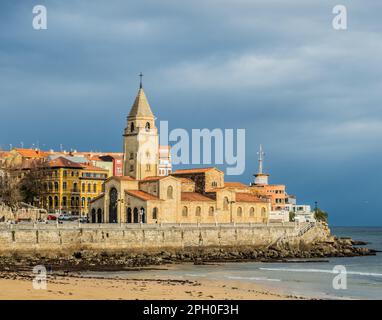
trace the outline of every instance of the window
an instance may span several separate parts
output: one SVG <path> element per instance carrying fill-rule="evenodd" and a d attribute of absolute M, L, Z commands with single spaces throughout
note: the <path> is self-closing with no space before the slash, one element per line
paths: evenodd
<path fill-rule="evenodd" d="M 266 208 L 263 207 L 261 210 L 261 215 L 262 217 L 266 217 Z"/>
<path fill-rule="evenodd" d="M 93 192 L 96 193 L 97 191 L 97 186 L 95 182 L 93 185 Z"/>
<path fill-rule="evenodd" d="M 167 198 L 169 199 L 173 199 L 173 188 L 172 186 L 168 186 L 167 191 Z"/>
<path fill-rule="evenodd" d="M 134 132 L 135 129 L 133 121 L 130 126 L 130 131 L 133 132 Z"/>
<path fill-rule="evenodd" d="M 211 206 L 209 209 L 209 216 L 213 216 L 214 214 L 214 207 Z"/>
<path fill-rule="evenodd" d="M 217 187 L 217 182 L 215 181 L 213 181 L 211 185 L 213 186 L 211 187 Z"/>
<path fill-rule="evenodd" d="M 66 191 L 67 189 L 67 182 L 63 182 L 63 190 Z"/>
<path fill-rule="evenodd" d="M 75 172 L 73 171 L 71 171 L 71 176 L 74 177 Z"/>
<path fill-rule="evenodd" d="M 59 186 L 58 182 L 55 182 L 54 185 L 55 191 L 58 191 L 59 187 Z"/>
<path fill-rule="evenodd" d="M 239 207 L 237 209 L 237 215 L 238 217 L 242 217 L 242 209 L 243 208 Z"/>
<path fill-rule="evenodd" d="M 250 217 L 254 217 L 255 215 L 255 210 L 252 206 L 250 209 Z"/>
<path fill-rule="evenodd" d="M 228 197 L 224 197 L 223 204 L 223 210 L 228 210 L 228 208 L 229 202 Z"/>
<path fill-rule="evenodd" d="M 134 153 L 130 153 L 129 159 L 132 160 L 134 159 Z"/>
<path fill-rule="evenodd" d="M 146 131 L 149 131 L 150 129 L 150 124 L 151 123 L 147 122 L 145 127 Z"/>
<path fill-rule="evenodd" d="M 88 183 L 87 192 L 89 192 L 90 194 L 91 190 L 91 185 L 92 184 Z"/>
<path fill-rule="evenodd" d="M 158 217 L 158 210 L 155 206 L 155 208 L 153 208 L 152 217 L 152 219 L 157 219 Z"/>
<path fill-rule="evenodd" d="M 188 215 L 188 209 L 185 205 L 185 207 L 183 207 L 182 211 L 182 215 L 183 217 L 187 217 Z"/>
<path fill-rule="evenodd" d="M 130 165 L 130 172 L 133 172 L 134 170 L 134 166 L 132 165 Z"/>
<path fill-rule="evenodd" d="M 86 189 L 85 183 L 82 183 L 82 192 L 85 193 Z"/>
<path fill-rule="evenodd" d="M 63 207 L 66 207 L 67 205 L 67 197 L 63 197 L 62 202 Z"/>
<path fill-rule="evenodd" d="M 78 191 L 78 187 L 77 183 L 74 183 L 73 186 L 73 191 L 76 192 Z"/>
<path fill-rule="evenodd" d="M 85 206 L 85 199 L 86 198 L 82 197 L 81 202 L 81 207 L 84 208 Z"/>
<path fill-rule="evenodd" d="M 202 216 L 201 215 L 201 207 L 199 206 L 195 208 L 197 209 L 196 210 L 195 215 L 198 217 Z"/>

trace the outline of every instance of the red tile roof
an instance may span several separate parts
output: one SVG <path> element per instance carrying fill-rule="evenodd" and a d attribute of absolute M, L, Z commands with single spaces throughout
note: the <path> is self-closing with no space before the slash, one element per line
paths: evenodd
<path fill-rule="evenodd" d="M 45 152 L 40 150 L 30 149 L 15 148 L 14 150 L 19 153 L 22 157 L 29 158 L 43 158 L 47 157 L 48 154 Z"/>
<path fill-rule="evenodd" d="M 195 184 L 195 183 L 192 179 L 181 177 L 177 177 L 177 179 L 181 181 L 183 183 L 188 183 Z"/>
<path fill-rule="evenodd" d="M 248 186 L 240 182 L 225 182 L 224 185 L 225 187 L 234 188 L 244 188 L 248 187 Z"/>
<path fill-rule="evenodd" d="M 214 167 L 208 167 L 204 168 L 198 168 L 182 169 L 176 170 L 176 171 L 172 173 L 172 175 L 183 174 L 200 173 L 202 173 L 215 169 L 219 171 L 222 171 Z"/>
<path fill-rule="evenodd" d="M 108 172 L 108 170 L 103 168 L 98 167 L 88 164 L 81 164 L 81 165 L 84 170 L 95 171 L 99 171 Z"/>
<path fill-rule="evenodd" d="M 167 177 L 168 176 L 148 176 L 150 177 L 146 177 L 140 181 L 155 181 L 160 180 Z"/>
<path fill-rule="evenodd" d="M 182 192 L 181 195 L 181 201 L 210 201 L 210 202 L 214 201 L 214 200 L 203 195 L 199 193 L 195 192 Z"/>
<path fill-rule="evenodd" d="M 150 194 L 143 191 L 137 190 L 127 190 L 124 192 L 132 196 L 140 199 L 145 201 L 154 200 L 160 200 L 159 198 L 155 196 Z"/>
<path fill-rule="evenodd" d="M 47 163 L 47 166 L 53 168 L 71 168 L 82 169 L 82 165 L 78 163 L 71 161 L 63 157 L 59 157 L 57 158 L 52 160 Z"/>
<path fill-rule="evenodd" d="M 266 202 L 266 201 L 261 199 L 253 194 L 249 193 L 236 193 L 236 202 L 258 202 L 258 203 L 262 202 Z"/>

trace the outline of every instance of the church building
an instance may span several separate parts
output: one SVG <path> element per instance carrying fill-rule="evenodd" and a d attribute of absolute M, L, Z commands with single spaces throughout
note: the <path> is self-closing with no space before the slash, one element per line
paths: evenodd
<path fill-rule="evenodd" d="M 167 175 L 161 174 L 159 163 L 159 138 L 154 116 L 141 83 L 138 93 L 127 118 L 127 124 L 123 134 L 124 145 L 123 176 L 113 176 L 107 179 L 104 184 L 104 192 L 90 203 L 90 220 L 94 223 L 236 223 L 250 222 L 255 223 L 267 223 L 270 210 L 270 204 L 269 199 L 254 194 L 250 187 L 238 182 L 224 182 L 224 172 L 214 167 L 184 169 L 171 172 Z"/>

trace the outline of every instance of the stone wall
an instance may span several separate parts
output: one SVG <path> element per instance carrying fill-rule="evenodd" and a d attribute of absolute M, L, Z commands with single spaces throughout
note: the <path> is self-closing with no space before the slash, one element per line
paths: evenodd
<path fill-rule="evenodd" d="M 99 250 L 99 251 L 128 250 L 135 251 L 150 250 L 159 251 L 165 249 L 180 249 L 195 248 L 248 246 L 259 247 L 267 247 L 285 236 L 290 238 L 291 245 L 296 244 L 303 238 L 294 236 L 298 230 L 294 223 L 270 226 L 257 224 L 246 224 L 234 225 L 230 224 L 214 225 L 151 225 L 87 224 L 79 226 L 69 225 L 13 225 L 0 227 L 0 252 L 3 254 L 15 252 L 52 251 Z M 309 230 L 309 238 L 304 240 L 311 242 L 325 240 L 328 234 L 321 225 L 317 226 Z"/>

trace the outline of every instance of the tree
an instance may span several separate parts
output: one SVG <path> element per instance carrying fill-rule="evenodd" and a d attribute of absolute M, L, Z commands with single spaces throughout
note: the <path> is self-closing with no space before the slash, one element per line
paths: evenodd
<path fill-rule="evenodd" d="M 42 171 L 36 166 L 30 169 L 23 177 L 20 181 L 20 191 L 24 202 L 33 205 L 36 201 L 36 199 L 40 199 L 44 191 L 41 177 Z"/>
<path fill-rule="evenodd" d="M 2 182 L 0 188 L 0 197 L 4 203 L 5 204 L 13 210 L 17 210 L 19 206 L 19 204 L 23 199 L 22 195 L 20 191 L 20 182 L 18 172 L 14 172 L 7 174 L 7 176 L 2 179 Z"/>
<path fill-rule="evenodd" d="M 322 221 L 327 222 L 328 220 L 328 213 L 324 211 L 319 208 L 317 208 L 315 212 L 315 215 L 314 216 L 317 221 Z"/>
<path fill-rule="evenodd" d="M 294 222 L 295 220 L 295 212 L 291 212 L 293 211 L 289 212 L 289 220 L 290 222 Z"/>

